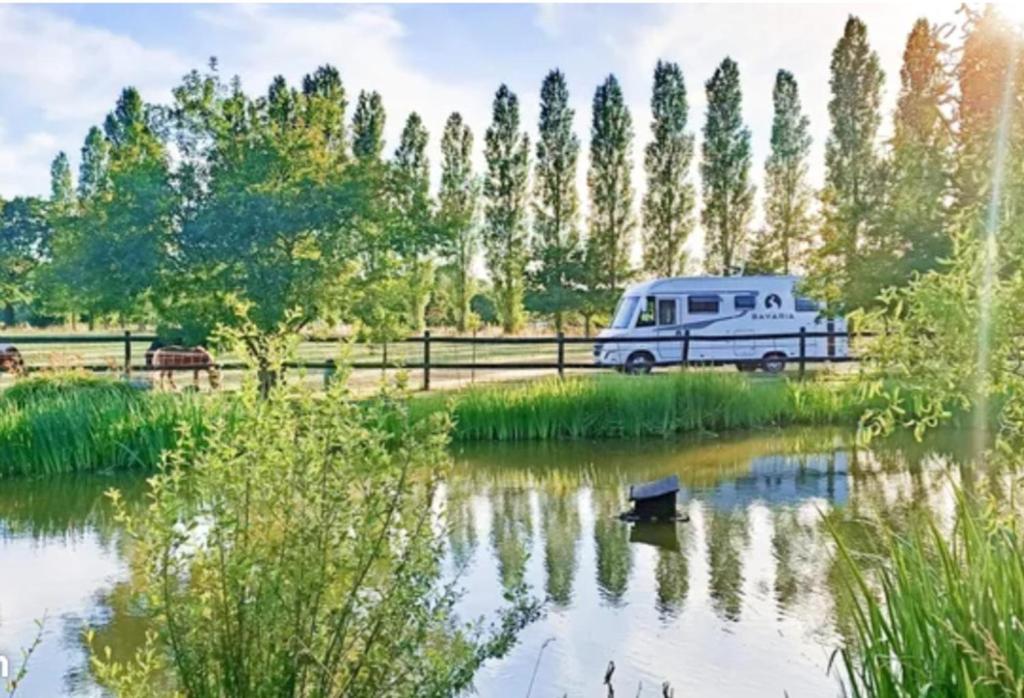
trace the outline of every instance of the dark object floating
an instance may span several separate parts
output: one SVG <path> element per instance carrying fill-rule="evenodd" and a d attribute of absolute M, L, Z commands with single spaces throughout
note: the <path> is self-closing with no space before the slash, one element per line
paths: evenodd
<path fill-rule="evenodd" d="M 677 494 L 680 488 L 678 476 L 672 475 L 657 481 L 630 486 L 629 498 L 633 505 L 632 509 L 621 516 L 624 520 L 633 521 L 665 521 L 686 520 L 677 513 L 676 504 Z"/>

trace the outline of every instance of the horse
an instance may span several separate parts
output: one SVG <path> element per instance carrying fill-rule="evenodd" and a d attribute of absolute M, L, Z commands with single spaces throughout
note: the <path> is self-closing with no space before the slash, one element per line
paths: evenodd
<path fill-rule="evenodd" d="M 211 354 L 202 346 L 192 347 L 172 345 L 152 349 L 146 353 L 146 366 L 160 371 L 158 379 L 162 388 L 166 379 L 172 389 L 176 388 L 173 378 L 174 369 L 193 369 L 193 384 L 196 390 L 199 386 L 199 371 L 206 371 L 210 388 L 216 390 L 220 385 L 220 375 L 218 367 L 214 362 Z"/>
<path fill-rule="evenodd" d="M 25 362 L 19 350 L 13 344 L 0 344 L 0 373 L 4 373 L 9 372 L 16 375 L 23 373 L 25 369 Z"/>

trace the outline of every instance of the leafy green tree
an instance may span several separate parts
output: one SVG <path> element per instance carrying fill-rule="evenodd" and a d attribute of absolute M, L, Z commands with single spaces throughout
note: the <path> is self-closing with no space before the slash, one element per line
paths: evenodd
<path fill-rule="evenodd" d="M 73 208 L 76 198 L 74 183 L 69 162 L 65 153 L 61 150 L 51 164 L 51 188 L 50 201 L 51 205 L 66 208 Z"/>
<path fill-rule="evenodd" d="M 353 140 L 352 147 L 353 153 L 358 160 L 365 161 L 379 161 L 384 148 L 383 133 L 385 122 L 385 112 L 380 94 L 375 91 L 371 93 L 360 91 L 353 119 L 352 132 Z"/>
<path fill-rule="evenodd" d="M 686 254 L 683 247 L 694 227 L 693 212 L 695 204 L 695 193 L 689 175 L 693 153 L 693 135 L 687 132 L 688 108 L 686 90 L 682 72 L 678 64 L 659 60 L 655 69 L 651 107 L 653 116 L 651 127 L 654 138 L 645 148 L 645 168 L 647 176 L 647 189 L 643 200 L 644 250 L 644 269 L 657 277 L 670 277 L 680 275 L 685 268 Z"/>
<path fill-rule="evenodd" d="M 475 292 L 472 271 L 472 264 L 479 245 L 479 232 L 476 221 L 478 208 L 479 186 L 472 172 L 473 134 L 459 112 L 451 114 L 446 122 L 441 143 L 442 158 L 439 200 L 439 224 L 447 229 L 450 246 L 450 260 L 453 282 L 453 298 L 455 322 L 458 332 L 465 332 L 470 314 L 470 302 Z"/>
<path fill-rule="evenodd" d="M 330 139 L 324 139 L 321 120 L 298 117 L 316 107 L 317 92 L 299 93 L 276 80 L 266 97 L 252 99 L 242 91 L 237 79 L 226 89 L 214 75 L 208 81 L 186 81 L 176 92 L 175 108 L 186 131 L 177 137 L 209 144 L 202 150 L 203 194 L 181 223 L 158 299 L 161 317 L 169 324 L 190 327 L 199 340 L 218 328 L 241 343 L 260 371 L 266 392 L 276 379 L 275 358 L 286 340 L 318 320 L 328 321 L 348 317 L 366 289 L 356 282 L 358 248 L 355 238 L 365 219 L 373 215 L 368 203 L 377 190 L 358 168 L 348 169 Z"/>
<path fill-rule="evenodd" d="M 330 65 L 323 65 L 311 74 L 304 77 L 302 90 L 304 95 L 305 117 L 312 127 L 319 129 L 324 142 L 324 149 L 330 153 L 336 153 L 343 159 L 347 148 L 345 117 L 347 106 L 347 95 L 338 70 Z"/>
<path fill-rule="evenodd" d="M 939 28 L 930 26 L 927 20 L 919 18 L 908 38 L 900 74 L 901 86 L 895 115 L 884 207 L 882 229 L 890 241 L 884 247 L 879 264 L 885 263 L 888 272 L 879 285 L 903 284 L 913 272 L 923 272 L 933 268 L 949 253 L 951 245 L 948 204 L 952 171 L 952 133 L 945 114 L 952 92 L 951 82 L 943 62 L 947 47 L 939 36 Z"/>
<path fill-rule="evenodd" d="M 496 93 L 493 104 L 492 123 L 485 134 L 485 155 L 487 167 L 483 188 L 486 222 L 484 240 L 486 257 L 494 288 L 495 301 L 503 330 L 508 333 L 518 332 L 524 320 L 523 305 L 526 259 L 526 219 L 528 195 L 529 157 L 529 140 L 525 132 L 520 132 L 520 118 L 518 98 L 504 83 Z"/>
<path fill-rule="evenodd" d="M 860 307 L 870 302 L 877 286 L 861 261 L 874 244 L 876 216 L 883 188 L 883 180 L 876 141 L 880 118 L 879 107 L 884 76 L 876 53 L 869 46 L 866 26 L 858 18 L 851 16 L 832 54 L 830 84 L 832 95 L 829 105 L 831 128 L 826 144 L 826 181 L 821 196 L 823 224 L 821 232 L 822 244 L 813 264 L 813 281 L 820 295 L 833 304 Z"/>
<path fill-rule="evenodd" d="M 108 189 L 110 173 L 110 145 L 99 127 L 93 126 L 88 133 L 81 151 L 81 158 L 79 171 L 78 192 L 80 198 L 89 199 Z"/>
<path fill-rule="evenodd" d="M 393 193 L 398 210 L 397 222 L 404 228 L 405 254 L 403 273 L 407 284 L 409 324 L 416 332 L 422 332 L 425 327 L 425 313 L 434 283 L 435 270 L 432 255 L 434 226 L 432 206 L 429 194 L 429 162 L 426 151 L 429 136 L 420 116 L 413 111 L 408 118 L 401 134 L 399 145 L 395 152 L 393 162 Z"/>
<path fill-rule="evenodd" d="M 553 317 L 556 331 L 563 331 L 565 313 L 576 307 L 582 272 L 582 252 L 578 227 L 579 202 L 576 187 L 576 176 L 579 142 L 573 130 L 574 111 L 568 106 L 569 94 L 563 72 L 554 69 L 546 77 L 541 87 L 539 133 L 536 149 L 533 214 L 535 267 L 530 274 L 534 291 L 530 303 L 538 310 Z"/>
<path fill-rule="evenodd" d="M 701 218 L 704 227 L 706 252 L 705 267 L 710 274 L 731 275 L 743 261 L 753 209 L 754 189 L 749 183 L 749 173 L 751 162 L 750 131 L 743 123 L 741 111 L 741 92 L 738 65 L 728 56 L 721 63 L 705 86 L 707 97 L 706 119 L 703 131 L 701 174 L 703 185 L 703 206 Z"/>
<path fill-rule="evenodd" d="M 44 202 L 34 198 L 19 198 L 6 202 L 0 201 L 0 308 L 2 312 L 2 320 L 5 325 L 13 325 L 15 321 L 15 305 L 31 300 L 33 294 L 34 276 L 40 261 L 40 251 L 49 236 L 49 224 Z"/>
<path fill-rule="evenodd" d="M 610 75 L 596 90 L 594 95 L 590 147 L 590 164 L 587 177 L 590 200 L 589 233 L 586 248 L 587 303 L 583 310 L 589 331 L 590 317 L 598 312 L 607 312 L 621 288 L 632 274 L 629 253 L 635 221 L 633 206 L 634 192 L 631 181 L 633 127 L 630 114 L 625 104 L 621 88 L 614 75 Z"/>
<path fill-rule="evenodd" d="M 771 152 L 765 164 L 765 204 L 766 230 L 755 240 L 747 266 L 747 273 L 789 273 L 802 267 L 801 263 L 811 236 L 810 202 L 811 191 L 807 181 L 807 161 L 811 144 L 808 118 L 802 111 L 796 80 L 790 72 L 781 69 L 777 74 L 773 94 L 774 115 L 771 138 Z"/>

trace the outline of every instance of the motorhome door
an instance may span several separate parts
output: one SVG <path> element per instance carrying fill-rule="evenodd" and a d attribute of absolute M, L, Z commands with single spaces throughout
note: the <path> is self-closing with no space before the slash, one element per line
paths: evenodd
<path fill-rule="evenodd" d="M 682 333 L 679 303 L 679 299 L 675 297 L 658 296 L 656 300 L 657 333 L 659 340 L 657 348 L 658 363 L 680 363 L 682 356 Z"/>

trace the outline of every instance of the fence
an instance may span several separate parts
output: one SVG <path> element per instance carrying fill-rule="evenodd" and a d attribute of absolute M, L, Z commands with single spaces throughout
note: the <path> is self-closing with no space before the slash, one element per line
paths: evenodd
<path fill-rule="evenodd" d="M 553 337 L 518 337 L 434 336 L 428 331 L 422 335 L 402 339 L 389 345 L 420 345 L 414 353 L 419 359 L 388 359 L 388 343 L 378 344 L 382 351 L 380 361 L 355 360 L 347 363 L 354 369 L 400 369 L 422 371 L 422 389 L 431 390 L 431 371 L 450 370 L 471 371 L 496 370 L 507 371 L 530 370 L 551 370 L 562 376 L 569 370 L 609 370 L 612 366 L 599 364 L 592 360 L 581 361 L 568 358 L 566 348 L 578 345 L 678 344 L 680 360 L 656 361 L 657 366 L 677 366 L 681 368 L 760 361 L 760 356 L 712 360 L 691 358 L 691 349 L 698 343 L 718 343 L 796 341 L 797 352 L 783 352 L 786 360 L 796 363 L 802 378 L 808 364 L 859 361 L 855 355 L 835 356 L 835 339 L 852 340 L 861 335 L 832 331 L 809 331 L 803 328 L 796 333 L 714 335 L 692 333 L 689 329 L 679 335 L 605 338 L 568 337 L 561 333 Z M 154 342 L 156 335 L 127 332 L 112 335 L 28 335 L 0 337 L 0 344 L 10 343 L 20 347 L 36 345 L 121 345 L 124 355 L 118 360 L 109 359 L 102 363 L 77 362 L 74 367 L 92 371 L 119 371 L 129 375 L 135 372 L 169 371 L 193 371 L 196 367 L 188 365 L 158 368 L 137 362 L 134 344 Z M 477 347 L 535 347 L 551 348 L 551 361 L 535 361 L 536 353 L 528 360 L 496 361 L 478 361 Z M 441 346 L 468 346 L 473 349 L 470 361 L 437 360 L 432 352 Z M 338 367 L 333 359 L 288 361 L 284 367 L 331 371 Z M 359 345 L 343 337 L 306 337 L 304 343 Z M 825 339 L 828 348 L 824 356 L 808 353 L 808 340 Z M 249 365 L 240 361 L 222 361 L 215 365 L 221 370 L 245 370 Z M 38 371 L 44 367 L 27 362 L 27 371 Z M 762 349 L 779 351 L 775 346 Z"/>

